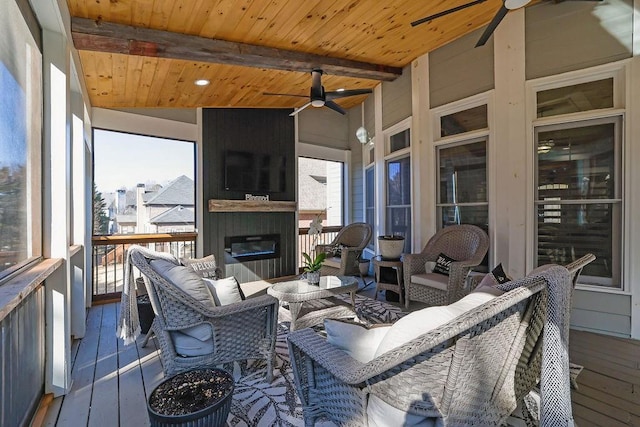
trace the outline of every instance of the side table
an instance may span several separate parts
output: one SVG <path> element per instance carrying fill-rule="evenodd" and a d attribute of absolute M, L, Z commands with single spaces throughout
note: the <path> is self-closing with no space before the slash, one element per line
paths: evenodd
<path fill-rule="evenodd" d="M 377 301 L 378 292 L 381 290 L 390 290 L 399 294 L 399 296 L 401 307 L 404 303 L 403 274 L 403 264 L 402 259 L 386 259 L 379 255 L 371 259 L 373 260 L 376 285 L 375 298 Z M 387 268 L 394 269 L 396 273 L 396 279 L 395 283 L 383 282 L 380 274 L 381 272 L 381 268 Z"/>

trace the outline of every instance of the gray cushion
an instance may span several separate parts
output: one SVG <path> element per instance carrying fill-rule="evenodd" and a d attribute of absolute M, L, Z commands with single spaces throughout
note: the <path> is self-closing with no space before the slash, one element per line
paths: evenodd
<path fill-rule="evenodd" d="M 206 323 L 204 323 L 191 327 L 185 328 L 180 330 L 181 333 L 188 335 L 201 341 L 206 341 L 212 339 L 212 329 L 210 324 Z"/>
<path fill-rule="evenodd" d="M 418 274 L 412 275 L 410 279 L 412 284 L 414 283 L 434 288 L 445 291 L 447 290 L 448 282 L 449 279 L 448 276 L 436 273 L 426 273 L 424 274 Z"/>
<path fill-rule="evenodd" d="M 212 310 L 215 306 L 214 300 L 209 290 L 202 279 L 192 268 L 179 265 L 173 263 L 162 259 L 150 260 L 151 267 L 161 276 L 199 302 L 208 309 Z"/>
<path fill-rule="evenodd" d="M 341 268 L 341 262 L 342 262 L 340 257 L 329 257 L 331 258 L 326 258 L 323 264 L 325 266 L 334 268 L 339 269 Z"/>
<path fill-rule="evenodd" d="M 178 331 L 171 331 L 170 334 L 175 349 L 178 354 L 184 356 L 199 356 L 212 353 L 214 350 L 213 339 L 211 338 L 205 341 L 201 341 Z"/>

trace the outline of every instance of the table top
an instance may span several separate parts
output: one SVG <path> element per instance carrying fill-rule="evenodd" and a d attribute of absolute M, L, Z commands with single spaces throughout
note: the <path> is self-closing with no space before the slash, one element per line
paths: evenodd
<path fill-rule="evenodd" d="M 267 289 L 267 293 L 285 302 L 298 302 L 329 297 L 335 295 L 350 292 L 355 292 L 358 288 L 358 282 L 357 278 L 348 276 L 321 276 L 319 285 L 311 285 L 304 279 L 276 283 Z"/>
<path fill-rule="evenodd" d="M 393 267 L 398 266 L 402 266 L 403 263 L 402 258 L 393 259 L 385 258 L 384 258 L 380 255 L 378 255 L 373 258 L 372 259 L 375 265 L 376 264 L 382 266 Z"/>

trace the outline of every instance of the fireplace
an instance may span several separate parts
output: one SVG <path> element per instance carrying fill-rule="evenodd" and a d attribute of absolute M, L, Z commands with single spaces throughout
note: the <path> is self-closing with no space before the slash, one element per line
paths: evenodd
<path fill-rule="evenodd" d="M 276 258 L 280 257 L 280 234 L 262 234 L 260 235 L 238 236 L 226 236 L 224 240 L 225 242 L 225 253 L 237 261 L 242 262 Z"/>

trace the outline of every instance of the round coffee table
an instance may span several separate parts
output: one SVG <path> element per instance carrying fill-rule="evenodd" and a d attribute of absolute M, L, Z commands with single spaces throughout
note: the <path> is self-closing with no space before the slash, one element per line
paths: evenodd
<path fill-rule="evenodd" d="M 342 318 L 355 316 L 355 293 L 358 289 L 358 281 L 355 277 L 341 276 L 321 276 L 319 285 L 311 285 L 305 280 L 296 280 L 276 283 L 267 289 L 267 293 L 275 297 L 280 301 L 288 303 L 291 316 L 290 330 L 300 329 L 322 323 L 325 318 Z M 334 296 L 349 293 L 351 297 L 351 306 Z"/>

